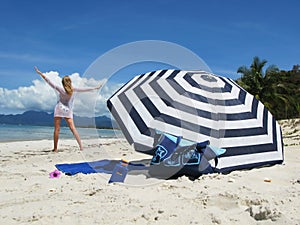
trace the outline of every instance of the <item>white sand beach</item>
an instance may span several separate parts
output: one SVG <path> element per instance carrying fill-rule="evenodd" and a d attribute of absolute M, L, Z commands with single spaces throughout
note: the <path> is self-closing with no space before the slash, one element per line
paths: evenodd
<path fill-rule="evenodd" d="M 0 143 L 1 161 L 1 179 L 0 192 L 1 196 L 0 211 L 0 224 L 136 224 L 205 224 L 286 224 L 293 225 L 300 224 L 300 120 L 287 120 L 280 122 L 284 139 L 284 150 L 285 160 L 282 165 L 242 171 L 235 171 L 227 175 L 217 174 L 205 175 L 193 181 L 184 176 L 174 180 L 161 180 L 147 177 L 142 174 L 129 174 L 126 178 L 125 183 L 108 183 L 110 175 L 101 173 L 87 174 L 77 174 L 71 177 L 63 174 L 58 178 L 49 179 L 49 173 L 55 170 L 55 164 L 66 163 L 72 163 L 105 159 L 126 159 L 130 161 L 151 158 L 149 156 L 135 152 L 125 140 L 115 139 L 82 140 L 85 147 L 83 152 L 79 151 L 75 140 L 60 140 L 60 149 L 58 153 L 51 152 L 52 144 L 51 140 Z"/>

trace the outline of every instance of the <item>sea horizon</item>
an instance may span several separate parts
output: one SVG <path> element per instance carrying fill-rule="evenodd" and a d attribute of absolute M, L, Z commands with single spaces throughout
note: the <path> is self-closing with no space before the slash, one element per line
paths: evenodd
<path fill-rule="evenodd" d="M 43 139 L 49 140 L 53 139 L 54 126 L 24 125 L 0 124 L 0 143 L 7 142 L 22 141 L 45 140 Z M 81 139 L 86 139 L 109 138 L 116 138 L 123 137 L 121 130 L 111 129 L 85 128 L 80 127 L 76 127 L 80 135 Z M 59 139 L 73 139 L 74 137 L 72 133 L 68 127 L 62 126 L 60 130 L 60 134 Z"/>

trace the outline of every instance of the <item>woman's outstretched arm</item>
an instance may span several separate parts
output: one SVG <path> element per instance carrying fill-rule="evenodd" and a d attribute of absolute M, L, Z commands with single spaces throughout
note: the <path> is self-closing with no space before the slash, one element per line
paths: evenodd
<path fill-rule="evenodd" d="M 35 66 L 34 68 L 37 73 L 45 80 L 46 80 L 46 76 Z"/>
<path fill-rule="evenodd" d="M 34 67 L 36 72 L 49 84 L 52 88 L 60 92 L 61 92 L 61 89 L 63 88 L 61 88 L 50 81 L 36 66 Z"/>
<path fill-rule="evenodd" d="M 86 92 L 99 89 L 104 85 L 102 84 L 97 85 L 99 86 L 94 87 L 80 88 L 74 88 L 74 91 L 79 92 Z"/>

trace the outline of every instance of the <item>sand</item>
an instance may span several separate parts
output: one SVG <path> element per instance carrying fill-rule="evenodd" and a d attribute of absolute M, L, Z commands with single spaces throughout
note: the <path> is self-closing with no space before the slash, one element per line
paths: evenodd
<path fill-rule="evenodd" d="M 82 152 L 78 150 L 75 140 L 60 140 L 60 153 L 54 153 L 50 151 L 52 144 L 51 140 L 0 143 L 1 158 L 1 179 L 0 192 L 1 196 L 0 211 L 0 224 L 129 224 L 227 224 L 300 224 L 300 138 L 300 120 L 295 120 L 280 121 L 283 130 L 285 162 L 281 165 L 243 171 L 235 171 L 227 175 L 217 174 L 204 175 L 193 181 L 184 176 L 174 180 L 162 180 L 151 178 L 147 179 L 143 173 L 127 175 L 125 183 L 108 183 L 110 175 L 100 173 L 84 175 L 80 174 L 69 176 L 62 174 L 59 178 L 49 179 L 49 173 L 55 169 L 55 164 L 80 162 L 104 159 L 121 159 L 134 160 L 149 159 L 149 156 L 133 151 L 126 141 L 121 139 L 108 139 L 82 140 L 86 150 Z"/>

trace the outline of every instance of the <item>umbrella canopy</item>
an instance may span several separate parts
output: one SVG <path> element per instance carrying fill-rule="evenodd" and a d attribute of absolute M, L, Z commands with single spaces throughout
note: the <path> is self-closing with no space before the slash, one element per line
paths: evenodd
<path fill-rule="evenodd" d="M 107 102 L 108 107 L 129 143 L 134 145 L 135 150 L 149 154 L 153 153 L 154 136 L 157 130 L 175 135 L 196 142 L 209 140 L 211 145 L 228 150 L 220 157 L 217 169 L 221 172 L 229 171 L 234 169 L 251 168 L 258 166 L 280 163 L 283 161 L 283 147 L 280 127 L 274 118 L 263 104 L 243 89 L 231 79 L 216 75 L 203 71 L 160 70 L 136 76 L 116 92 Z"/>

